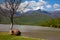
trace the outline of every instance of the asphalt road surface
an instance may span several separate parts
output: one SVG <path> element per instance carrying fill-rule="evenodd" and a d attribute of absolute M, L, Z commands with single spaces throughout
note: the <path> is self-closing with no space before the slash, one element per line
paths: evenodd
<path fill-rule="evenodd" d="M 48 27 L 36 26 L 24 25 L 14 25 L 13 29 L 14 27 L 14 29 L 18 29 L 22 32 L 22 36 L 24 36 L 36 38 L 41 38 L 49 40 L 60 40 L 60 28 L 56 28 Z M 0 24 L 0 32 L 3 31 L 9 31 L 10 29 L 10 25 L 8 24 Z"/>

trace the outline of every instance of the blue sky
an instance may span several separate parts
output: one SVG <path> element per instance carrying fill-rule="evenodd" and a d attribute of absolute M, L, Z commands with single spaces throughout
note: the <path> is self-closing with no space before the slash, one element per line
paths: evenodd
<path fill-rule="evenodd" d="M 21 2 L 22 7 L 23 7 L 29 3 L 30 3 L 26 9 L 27 10 L 38 10 L 39 9 L 48 11 L 59 10 L 60 10 L 60 0 L 22 0 L 22 4 Z M 0 0 L 0 3 L 4 1 L 2 0 Z"/>
<path fill-rule="evenodd" d="M 51 4 L 57 3 L 60 4 L 60 0 L 43 0 L 46 1 Z M 31 0 L 21 0 L 24 1 L 33 1 Z M 33 0 L 37 2 L 40 0 Z M 3 0 L 0 0 L 0 2 L 3 2 Z"/>
<path fill-rule="evenodd" d="M 60 4 L 60 0 L 43 0 L 51 4 L 57 3 Z M 25 1 L 31 1 L 33 0 L 22 0 Z M 39 2 L 39 0 L 34 0 L 34 1 Z"/>
<path fill-rule="evenodd" d="M 57 3 L 60 4 L 60 0 L 44 0 L 51 4 Z"/>

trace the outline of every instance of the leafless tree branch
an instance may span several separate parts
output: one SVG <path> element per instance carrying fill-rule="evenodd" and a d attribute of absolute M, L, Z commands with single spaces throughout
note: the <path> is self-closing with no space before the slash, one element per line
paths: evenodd
<path fill-rule="evenodd" d="M 4 7 L 6 8 L 2 8 L 1 4 L 0 7 L 0 14 L 4 16 L 9 18 L 11 23 L 10 31 L 11 30 L 13 29 L 13 19 L 14 15 L 17 11 L 20 5 L 22 0 L 5 0 L 3 4 L 5 4 Z M 24 11 L 30 3 L 28 3 L 21 11 L 24 13 L 23 9 Z M 21 17 L 24 15 L 23 13 Z"/>

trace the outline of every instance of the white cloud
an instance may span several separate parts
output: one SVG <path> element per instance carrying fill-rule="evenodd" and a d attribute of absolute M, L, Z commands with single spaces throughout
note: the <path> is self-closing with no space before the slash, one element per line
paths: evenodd
<path fill-rule="evenodd" d="M 40 3 L 43 4 L 47 4 L 47 2 L 43 0 L 39 0 Z"/>
<path fill-rule="evenodd" d="M 50 5 L 46 5 L 47 8 L 51 8 L 53 6 Z"/>
<path fill-rule="evenodd" d="M 24 9 L 24 12 L 30 11 L 32 9 L 27 9 L 27 7 L 25 11 Z"/>
<path fill-rule="evenodd" d="M 0 8 L 1 7 L 5 9 L 6 7 L 5 8 L 4 4 L 0 4 Z"/>
<path fill-rule="evenodd" d="M 56 3 L 52 6 L 55 8 L 59 8 L 60 5 Z"/>
<path fill-rule="evenodd" d="M 37 10 L 41 8 L 39 7 L 33 7 L 32 11 L 33 10 Z"/>
<path fill-rule="evenodd" d="M 29 6 L 31 6 L 33 10 L 37 10 L 40 9 L 44 10 L 44 8 L 43 3 L 44 5 L 45 1 L 40 0 L 42 1 L 37 2 L 35 1 L 31 1 Z"/>
<path fill-rule="evenodd" d="M 40 0 L 38 1 L 42 1 L 44 0 Z"/>
<path fill-rule="evenodd" d="M 45 1 L 43 0 L 39 0 L 39 2 L 37 2 L 33 0 L 32 1 L 25 1 L 25 2 L 21 3 L 21 5 L 19 6 L 19 11 L 24 9 L 24 12 L 29 11 L 29 10 L 38 10 L 38 9 L 45 10 L 45 6 L 48 8 L 51 8 L 52 6 Z M 24 9 L 25 6 L 29 3 L 28 7 Z M 46 5 L 44 6 L 44 5 Z"/>
<path fill-rule="evenodd" d="M 24 13 L 25 9 L 27 10 L 29 9 L 23 7 L 26 7 L 26 4 L 27 6 L 29 2 L 27 1 L 24 2 L 20 4 L 22 5 L 20 5 L 18 10 L 16 11 L 21 11 L 22 9 Z"/>
<path fill-rule="evenodd" d="M 30 2 L 26 1 L 24 3 L 20 3 L 22 4 L 18 7 L 20 8 L 23 8 Z"/>
<path fill-rule="evenodd" d="M 19 6 L 19 10 L 21 10 L 29 3 L 30 3 L 26 9 L 24 10 L 29 10 L 27 9 L 32 10 L 36 10 L 40 9 L 44 10 L 44 8 L 43 4 L 44 4 L 48 3 L 43 0 L 39 0 L 39 2 L 37 2 L 33 0 L 32 1 L 28 2 L 30 1 L 26 1 L 20 4 L 22 5 Z M 30 6 L 31 9 L 29 9 Z"/>
<path fill-rule="evenodd" d="M 36 10 L 40 9 L 40 7 L 38 7 L 34 10 Z"/>
<path fill-rule="evenodd" d="M 60 9 L 56 9 L 54 10 L 59 10 L 60 12 Z"/>
<path fill-rule="evenodd" d="M 42 7 L 39 9 L 44 10 L 45 9 L 44 6 L 40 6 Z"/>

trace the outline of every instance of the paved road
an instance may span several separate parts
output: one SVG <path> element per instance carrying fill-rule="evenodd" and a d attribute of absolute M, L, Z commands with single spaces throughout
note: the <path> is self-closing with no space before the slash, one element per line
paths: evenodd
<path fill-rule="evenodd" d="M 36 38 L 42 38 L 50 40 L 60 40 L 60 29 L 58 28 L 53 28 L 49 27 L 51 28 L 47 27 L 35 26 L 23 25 L 14 25 L 14 30 L 15 28 L 20 30 L 22 32 L 22 36 L 26 36 Z M 9 31 L 10 27 L 10 25 L 2 24 L 0 24 L 0 31 Z"/>

